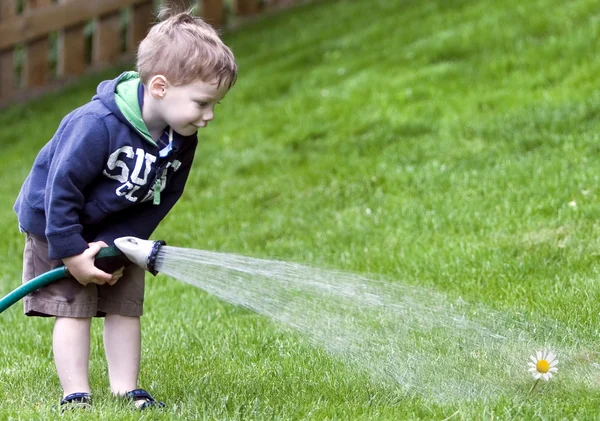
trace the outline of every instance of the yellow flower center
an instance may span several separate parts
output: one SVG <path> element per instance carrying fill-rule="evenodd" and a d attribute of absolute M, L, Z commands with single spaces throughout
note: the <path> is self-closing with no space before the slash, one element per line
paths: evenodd
<path fill-rule="evenodd" d="M 547 373 L 549 370 L 550 366 L 547 360 L 539 360 L 536 365 L 536 370 L 541 373 Z"/>

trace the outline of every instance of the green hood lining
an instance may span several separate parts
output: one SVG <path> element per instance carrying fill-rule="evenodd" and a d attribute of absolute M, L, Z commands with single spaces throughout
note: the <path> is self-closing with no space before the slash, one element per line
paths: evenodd
<path fill-rule="evenodd" d="M 118 82 L 115 93 L 115 100 L 119 109 L 129 122 L 145 140 L 154 146 L 158 146 L 152 138 L 148 129 L 143 119 L 138 98 L 138 89 L 141 82 L 138 73 L 134 71 L 130 71 L 123 74 Z"/>

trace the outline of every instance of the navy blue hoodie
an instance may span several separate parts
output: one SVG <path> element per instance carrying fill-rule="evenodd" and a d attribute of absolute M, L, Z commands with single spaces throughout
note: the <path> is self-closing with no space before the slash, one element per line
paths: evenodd
<path fill-rule="evenodd" d="M 40 151 L 16 201 L 14 208 L 22 230 L 47 238 L 49 245 L 49 259 L 59 259 L 80 254 L 88 247 L 88 242 L 102 240 L 111 246 L 116 238 L 130 235 L 146 240 L 181 196 L 190 170 L 198 141 L 196 134 L 184 137 L 168 129 L 158 143 L 153 141 L 141 117 L 142 88 L 136 72 L 128 72 L 111 81 L 105 81 L 100 84 L 92 101 L 73 111 L 64 118 L 54 136 Z M 169 133 L 172 141 L 169 147 Z"/>

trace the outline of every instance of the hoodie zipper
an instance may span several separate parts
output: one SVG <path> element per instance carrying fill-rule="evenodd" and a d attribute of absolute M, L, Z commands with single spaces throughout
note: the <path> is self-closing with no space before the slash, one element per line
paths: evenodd
<path fill-rule="evenodd" d="M 161 201 L 162 179 L 165 178 L 166 180 L 166 173 L 168 169 L 168 162 L 166 159 L 170 154 L 172 150 L 173 136 L 173 129 L 169 127 L 169 145 L 165 148 L 169 148 L 168 149 L 165 155 L 161 157 L 160 150 L 158 161 L 160 164 L 156 167 L 154 180 L 153 187 L 153 205 L 160 205 Z"/>

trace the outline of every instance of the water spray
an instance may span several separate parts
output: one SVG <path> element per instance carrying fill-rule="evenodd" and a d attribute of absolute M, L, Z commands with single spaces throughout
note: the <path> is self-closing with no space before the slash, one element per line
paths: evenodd
<path fill-rule="evenodd" d="M 168 246 L 162 241 L 143 240 L 133 237 L 117 238 L 114 247 L 103 248 L 96 257 L 96 265 L 107 272 L 112 272 L 127 263 L 133 263 L 153 274 L 161 273 L 201 289 L 230 304 L 245 308 L 276 322 L 280 327 L 299 332 L 311 343 L 331 353 L 355 369 L 408 394 L 414 394 L 442 402 L 476 399 L 491 399 L 507 393 L 514 393 L 523 381 L 528 381 L 527 362 L 532 350 L 542 349 L 550 342 L 557 342 L 550 336 L 557 328 L 544 330 L 548 336 L 540 337 L 531 326 L 514 315 L 449 297 L 430 288 L 388 279 L 373 279 L 357 274 L 311 267 L 290 262 L 255 258 L 240 255 Z M 63 266 L 26 283 L 0 300 L 0 313 L 33 290 L 70 275 Z M 598 371 L 591 372 L 589 367 L 577 360 L 580 350 L 563 346 L 559 351 L 562 363 L 569 363 L 574 382 L 596 389 Z"/>

